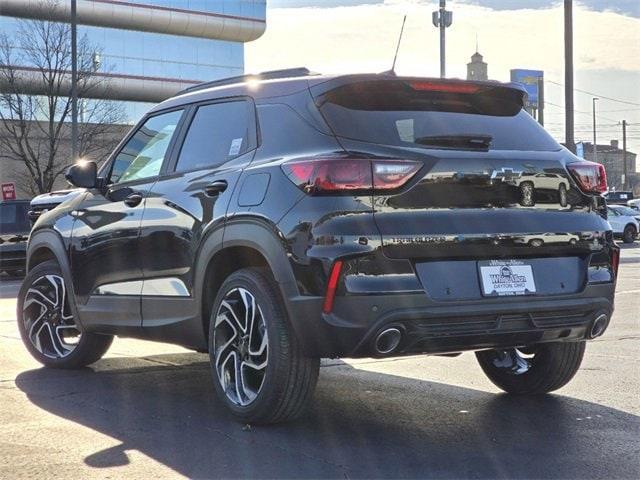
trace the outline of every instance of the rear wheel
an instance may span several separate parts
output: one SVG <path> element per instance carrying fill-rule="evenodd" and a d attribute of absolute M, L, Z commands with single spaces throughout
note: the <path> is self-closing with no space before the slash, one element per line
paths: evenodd
<path fill-rule="evenodd" d="M 624 230 L 623 233 L 622 238 L 624 243 L 632 243 L 636 240 L 637 232 L 635 226 L 631 225 L 627 225 Z"/>
<path fill-rule="evenodd" d="M 567 188 L 565 184 L 560 184 L 559 189 L 559 200 L 560 204 L 562 207 L 566 207 L 568 203 L 567 198 Z"/>
<path fill-rule="evenodd" d="M 506 392 L 516 394 L 542 394 L 559 389 L 570 381 L 578 370 L 581 364 L 585 349 L 585 342 L 560 342 L 539 345 L 527 348 L 516 348 L 500 350 L 492 350 L 476 352 L 477 359 L 484 372 L 493 383 Z"/>
<path fill-rule="evenodd" d="M 274 281 L 267 269 L 247 268 L 238 271 L 229 276 L 222 285 L 215 300 L 210 321 L 209 348 L 212 371 L 217 395 L 236 416 L 246 422 L 259 423 L 276 423 L 298 418 L 310 403 L 316 385 L 319 369 L 319 359 L 305 357 L 288 325 L 287 316 Z"/>
<path fill-rule="evenodd" d="M 70 307 L 71 299 L 60 268 L 56 261 L 48 261 L 34 267 L 27 275 L 24 280 L 18 296 L 18 327 L 24 344 L 35 359 L 47 367 L 62 368 L 81 368 L 98 360 L 105 354 L 112 342 L 114 336 L 80 332 Z"/>

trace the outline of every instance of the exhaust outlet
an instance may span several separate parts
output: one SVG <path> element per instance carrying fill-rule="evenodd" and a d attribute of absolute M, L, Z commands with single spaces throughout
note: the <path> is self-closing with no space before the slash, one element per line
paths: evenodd
<path fill-rule="evenodd" d="M 604 314 L 600 314 L 593 322 L 589 334 L 590 339 L 597 338 L 603 334 L 608 324 L 608 316 Z"/>
<path fill-rule="evenodd" d="M 383 330 L 378 334 L 375 341 L 374 346 L 376 353 L 383 355 L 391 353 L 398 348 L 402 337 L 402 333 L 399 329 L 395 327 L 391 327 Z"/>

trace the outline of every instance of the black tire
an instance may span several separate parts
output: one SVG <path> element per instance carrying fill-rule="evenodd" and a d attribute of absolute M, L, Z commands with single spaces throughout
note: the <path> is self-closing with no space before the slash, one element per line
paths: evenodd
<path fill-rule="evenodd" d="M 568 202 L 567 201 L 567 187 L 563 182 L 559 187 L 559 202 L 562 207 L 566 207 Z"/>
<path fill-rule="evenodd" d="M 76 324 L 72 316 L 69 303 L 73 301 L 72 295 L 68 295 L 69 288 L 65 285 L 60 267 L 56 261 L 47 261 L 31 269 L 24 279 L 18 295 L 17 312 L 18 326 L 22 340 L 27 349 L 36 360 L 47 367 L 66 369 L 77 369 L 93 363 L 100 359 L 107 351 L 113 340 L 113 335 L 102 335 L 91 333 L 81 332 L 75 347 L 68 353 L 64 350 L 64 355 L 52 353 L 47 354 L 44 346 L 39 350 L 28 334 L 26 322 L 33 326 L 30 307 L 25 307 L 25 301 L 32 287 L 48 293 L 39 286 L 48 277 L 61 280 L 59 286 L 63 291 L 62 299 L 59 309 L 57 320 L 54 314 L 51 322 L 41 322 L 73 329 Z M 50 334 L 52 350 L 64 344 L 53 342 L 53 334 Z M 65 320 L 59 320 L 64 317 L 64 311 L 72 317 Z M 46 310 L 39 306 L 35 305 L 41 311 Z M 49 305 L 44 299 L 43 304 Z M 51 327 L 47 327 L 49 332 Z"/>
<path fill-rule="evenodd" d="M 494 384 L 506 392 L 513 394 L 527 395 L 544 394 L 559 389 L 568 383 L 574 376 L 580 367 L 585 351 L 585 341 L 578 342 L 563 342 L 542 344 L 529 349 L 520 349 L 531 357 L 525 360 L 529 368 L 520 372 L 509 365 L 509 361 L 504 362 L 505 355 L 512 355 L 516 349 L 504 350 L 492 350 L 476 352 L 477 359 L 483 371 Z M 519 354 L 520 359 L 526 356 Z"/>
<path fill-rule="evenodd" d="M 634 225 L 629 224 L 625 228 L 623 232 L 622 239 L 624 243 L 632 243 L 635 241 L 637 233 Z"/>
<path fill-rule="evenodd" d="M 223 283 L 219 290 L 212 309 L 209 332 L 209 350 L 213 379 L 217 395 L 236 417 L 246 423 L 269 424 L 290 421 L 299 417 L 311 403 L 319 372 L 319 359 L 306 357 L 301 350 L 297 340 L 290 327 L 280 294 L 269 271 L 261 268 L 245 268 L 230 275 Z M 253 373 L 253 391 L 249 390 L 254 397 L 244 404 L 240 399 L 246 400 L 245 394 L 244 373 L 249 361 L 256 365 L 260 362 L 249 356 L 253 344 L 254 352 L 258 350 L 256 340 L 266 345 L 263 361 L 267 364 L 262 370 L 248 370 Z M 234 332 L 242 334 L 242 325 L 226 321 L 231 303 L 237 308 L 245 308 L 255 314 L 251 327 L 245 321 L 244 345 L 237 340 L 238 346 L 234 345 L 234 338 L 238 338 Z M 244 306 L 232 299 L 241 292 L 245 293 L 242 298 Z M 241 372 L 240 379 L 241 393 L 236 382 L 238 364 Z M 261 336 L 256 339 L 252 331 L 254 325 Z M 232 361 L 234 370 L 229 371 L 228 363 Z M 251 310 L 247 306 L 248 301 L 254 302 Z M 225 319 L 216 323 L 221 317 Z"/>
<path fill-rule="evenodd" d="M 525 206 L 530 206 L 534 204 L 535 200 L 535 186 L 533 182 L 529 181 L 525 181 L 520 184 L 521 196 L 522 194 L 521 204 Z"/>

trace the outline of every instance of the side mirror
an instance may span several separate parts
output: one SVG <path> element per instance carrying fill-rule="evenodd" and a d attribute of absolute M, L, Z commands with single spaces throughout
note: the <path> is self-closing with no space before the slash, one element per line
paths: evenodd
<path fill-rule="evenodd" d="M 96 187 L 97 181 L 97 164 L 93 161 L 82 161 L 68 167 L 64 177 L 73 185 L 80 188 L 92 188 Z"/>

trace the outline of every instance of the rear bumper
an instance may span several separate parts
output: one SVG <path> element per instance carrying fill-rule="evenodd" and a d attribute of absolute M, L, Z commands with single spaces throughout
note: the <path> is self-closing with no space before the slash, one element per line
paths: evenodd
<path fill-rule="evenodd" d="M 425 293 L 370 295 L 349 295 L 336 298 L 333 313 L 322 314 L 322 298 L 300 296 L 289 300 L 288 308 L 293 327 L 306 353 L 311 356 L 328 357 L 360 357 L 379 356 L 374 348 L 375 339 L 380 332 L 389 327 L 398 328 L 402 334 L 400 344 L 389 356 L 423 353 L 454 353 L 462 351 L 527 345 L 537 343 L 588 339 L 592 324 L 598 316 L 604 314 L 609 318 L 613 311 L 614 283 L 587 285 L 581 294 L 565 296 L 515 297 L 488 298 L 478 301 L 434 302 Z"/>

